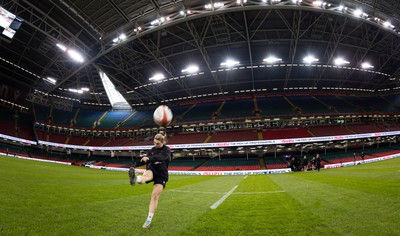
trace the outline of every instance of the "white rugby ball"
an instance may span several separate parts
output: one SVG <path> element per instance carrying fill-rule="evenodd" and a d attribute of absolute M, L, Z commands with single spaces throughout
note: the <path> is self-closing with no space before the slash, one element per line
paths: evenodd
<path fill-rule="evenodd" d="M 173 118 L 173 115 L 171 110 L 168 106 L 164 105 L 161 105 L 155 109 L 153 116 L 153 119 L 156 124 L 160 126 L 165 127 L 170 124 Z"/>

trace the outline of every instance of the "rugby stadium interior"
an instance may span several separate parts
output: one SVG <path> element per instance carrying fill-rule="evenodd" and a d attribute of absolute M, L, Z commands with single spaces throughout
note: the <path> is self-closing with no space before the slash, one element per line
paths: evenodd
<path fill-rule="evenodd" d="M 153 136 L 161 129 L 153 121 L 153 112 L 158 105 L 170 106 L 174 116 L 171 124 L 165 128 L 174 154 L 171 170 L 252 170 L 286 168 L 291 158 L 320 154 L 324 164 L 353 160 L 353 153 L 366 152 L 366 159 L 398 152 L 400 128 L 400 2 L 393 0 L 363 0 L 325 1 L 303 0 L 213 1 L 181 0 L 97 0 L 7 1 L 1 0 L 0 39 L 1 86 L 0 91 L 0 150 L 8 155 L 15 155 L 68 162 L 78 165 L 90 164 L 99 166 L 128 167 L 152 142 Z"/>

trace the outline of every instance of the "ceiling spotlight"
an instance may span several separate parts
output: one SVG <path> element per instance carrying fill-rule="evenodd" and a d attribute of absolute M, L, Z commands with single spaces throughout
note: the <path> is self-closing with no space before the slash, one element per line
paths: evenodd
<path fill-rule="evenodd" d="M 236 61 L 229 59 L 227 61 L 220 64 L 222 66 L 232 67 L 239 64 L 239 61 Z"/>
<path fill-rule="evenodd" d="M 181 72 L 186 73 L 192 74 L 193 73 L 197 72 L 199 69 L 199 67 L 195 65 L 189 65 L 189 66 L 181 71 Z"/>
<path fill-rule="evenodd" d="M 340 58 L 336 58 L 334 61 L 334 64 L 339 66 L 342 65 L 351 63 L 347 61 L 342 58 L 338 57 Z"/>
<path fill-rule="evenodd" d="M 58 43 L 55 45 L 63 51 L 66 51 L 67 49 L 64 45 Z"/>
<path fill-rule="evenodd" d="M 304 58 L 303 61 L 308 64 L 312 64 L 311 63 L 319 61 L 320 60 L 312 56 L 308 56 Z"/>
<path fill-rule="evenodd" d="M 385 21 L 383 24 L 384 27 L 393 29 L 395 26 L 391 24 L 391 22 L 389 21 Z"/>
<path fill-rule="evenodd" d="M 84 92 L 81 90 L 69 88 L 68 90 L 71 92 L 82 94 Z"/>
<path fill-rule="evenodd" d="M 83 63 L 84 61 L 84 60 L 83 56 L 76 51 L 71 49 L 70 49 L 67 51 L 70 57 L 74 60 L 78 62 Z"/>
<path fill-rule="evenodd" d="M 354 16 L 359 17 L 364 13 L 359 9 L 356 9 L 353 13 Z"/>
<path fill-rule="evenodd" d="M 48 77 L 46 78 L 44 78 L 44 80 L 54 85 L 56 84 L 56 80 L 54 78 Z"/>
<path fill-rule="evenodd" d="M 343 5 L 339 5 L 338 10 L 341 11 L 346 11 L 347 9 L 348 8 Z"/>
<path fill-rule="evenodd" d="M 269 56 L 271 57 L 265 58 L 264 57 L 263 62 L 269 63 L 273 63 L 280 62 L 283 60 L 281 58 L 277 58 L 273 56 Z"/>
<path fill-rule="evenodd" d="M 367 69 L 374 68 L 374 66 L 373 66 L 369 63 L 367 62 L 365 62 L 361 64 L 361 66 L 363 69 Z"/>
<path fill-rule="evenodd" d="M 159 81 L 165 78 L 163 74 L 159 73 L 156 74 L 152 77 L 148 80 L 150 80 Z"/>

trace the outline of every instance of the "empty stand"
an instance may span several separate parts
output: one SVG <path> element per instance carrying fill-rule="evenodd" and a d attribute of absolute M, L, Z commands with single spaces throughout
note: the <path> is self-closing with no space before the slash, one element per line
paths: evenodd
<path fill-rule="evenodd" d="M 325 126 L 312 126 L 308 127 L 310 132 L 315 136 L 326 136 L 343 135 L 347 135 L 355 133 L 345 127 L 340 125 L 327 125 Z"/>
<path fill-rule="evenodd" d="M 259 98 L 257 99 L 259 108 L 260 110 L 260 114 L 263 116 L 276 116 L 283 115 L 281 116 L 290 115 L 295 115 L 296 113 L 291 105 L 286 101 L 284 97 L 280 96 L 273 96 L 275 97 Z"/>
<path fill-rule="evenodd" d="M 253 99 L 248 98 L 250 99 L 234 100 L 226 100 L 218 116 L 219 119 L 230 118 L 238 118 L 251 117 L 255 116 L 254 109 L 254 104 Z"/>
<path fill-rule="evenodd" d="M 258 140 L 258 135 L 256 130 L 237 130 L 231 131 L 233 130 L 227 131 L 222 131 L 216 130 L 218 131 L 213 132 L 212 136 L 209 142 L 223 142 L 242 141 L 251 141 Z"/>
<path fill-rule="evenodd" d="M 297 138 L 308 137 L 312 137 L 313 135 L 305 129 L 303 128 L 291 128 L 287 129 L 271 129 L 263 130 L 262 135 L 263 133 L 263 138 L 264 140 L 275 139 Z"/>

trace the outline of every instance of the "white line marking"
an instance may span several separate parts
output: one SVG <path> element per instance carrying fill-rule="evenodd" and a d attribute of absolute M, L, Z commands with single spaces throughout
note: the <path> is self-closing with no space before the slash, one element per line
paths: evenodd
<path fill-rule="evenodd" d="M 247 175 L 243 178 L 245 179 L 249 176 Z"/>
<path fill-rule="evenodd" d="M 222 204 L 223 201 L 231 195 L 238 186 L 237 184 L 236 186 L 235 186 L 227 193 L 220 199 L 211 206 L 210 207 L 211 209 L 215 209 L 221 204 Z"/>

